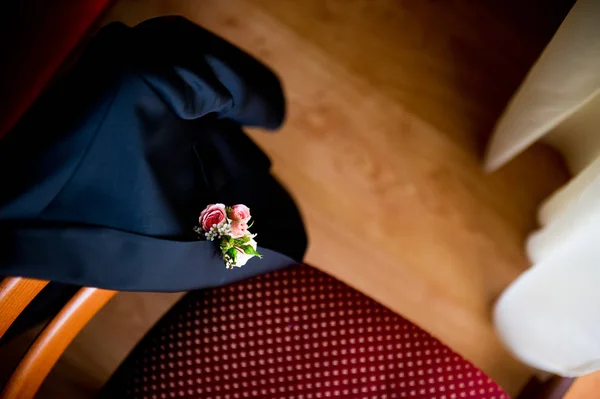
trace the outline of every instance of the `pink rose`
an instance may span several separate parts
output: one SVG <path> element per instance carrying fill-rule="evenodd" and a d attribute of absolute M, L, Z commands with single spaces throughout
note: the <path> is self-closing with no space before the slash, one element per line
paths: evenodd
<path fill-rule="evenodd" d="M 231 211 L 229 215 L 229 218 L 234 221 L 242 221 L 247 222 L 251 217 L 250 213 L 250 209 L 246 206 L 242 204 L 238 204 L 231 207 Z"/>
<path fill-rule="evenodd" d="M 200 213 L 199 221 L 200 225 L 204 231 L 208 232 L 212 226 L 217 225 L 221 223 L 226 220 L 226 216 L 225 205 L 220 203 L 216 204 L 209 205 Z"/>
<path fill-rule="evenodd" d="M 241 220 L 236 220 L 231 223 L 231 237 L 236 238 L 240 238 L 244 236 L 246 234 L 248 226 L 246 222 Z"/>

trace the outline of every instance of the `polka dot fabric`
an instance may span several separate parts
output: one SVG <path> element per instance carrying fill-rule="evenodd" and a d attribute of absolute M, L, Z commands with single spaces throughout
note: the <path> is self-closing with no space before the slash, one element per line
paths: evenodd
<path fill-rule="evenodd" d="M 188 398 L 223 399 L 259 398 L 286 399 L 357 398 L 373 399 L 410 398 L 445 399 L 475 398 L 482 399 L 508 399 L 507 395 L 482 372 L 418 327 L 353 289 L 329 276 L 307 265 L 263 275 L 234 285 L 190 293 L 163 318 L 133 352 L 110 381 L 105 392 L 107 397 L 123 397 L 151 399 Z"/>

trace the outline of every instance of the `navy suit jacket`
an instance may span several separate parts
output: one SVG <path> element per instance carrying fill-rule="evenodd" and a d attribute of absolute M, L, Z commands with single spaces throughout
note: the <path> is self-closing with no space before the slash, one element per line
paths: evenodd
<path fill-rule="evenodd" d="M 308 242 L 301 218 L 292 198 L 270 173 L 270 159 L 243 133 L 241 126 L 279 127 L 284 118 L 285 104 L 280 82 L 269 69 L 241 50 L 181 17 L 163 17 L 146 21 L 132 28 L 116 22 L 103 28 L 86 49 L 70 73 L 51 86 L 0 144 L 0 275 L 21 276 L 120 290 L 173 291 L 214 286 L 296 263 L 303 257 Z M 198 240 L 193 229 L 204 206 L 217 202 L 249 205 L 256 224 L 252 227 L 264 258 L 255 258 L 242 268 L 226 270 L 215 243 Z"/>

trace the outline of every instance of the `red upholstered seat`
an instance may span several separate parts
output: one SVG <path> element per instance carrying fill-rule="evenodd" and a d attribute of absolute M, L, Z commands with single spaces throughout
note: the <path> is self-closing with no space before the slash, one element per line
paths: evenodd
<path fill-rule="evenodd" d="M 177 398 L 234 399 L 240 398 L 303 399 L 332 398 L 409 398 L 448 399 L 471 398 L 500 399 L 509 397 L 492 380 L 474 366 L 415 325 L 341 282 L 311 267 L 300 266 L 260 276 L 237 284 L 190 293 L 169 312 L 140 343 L 109 382 L 104 392 L 107 397 L 123 397 L 156 399 Z"/>

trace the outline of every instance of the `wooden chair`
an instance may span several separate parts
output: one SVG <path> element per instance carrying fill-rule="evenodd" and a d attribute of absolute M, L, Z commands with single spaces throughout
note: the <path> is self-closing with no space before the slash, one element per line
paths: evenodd
<path fill-rule="evenodd" d="M 44 380 L 63 352 L 79 332 L 96 313 L 100 309 L 117 293 L 113 291 L 86 287 L 79 290 L 76 294 L 49 323 L 36 338 L 14 371 L 0 395 L 0 399 L 22 399 L 33 398 Z M 49 282 L 23 278 L 6 278 L 0 284 L 0 339 L 18 316 L 34 298 Z"/>
<path fill-rule="evenodd" d="M 0 115 L 0 138 L 14 125 L 52 78 L 58 73 L 68 57 L 81 42 L 83 37 L 91 31 L 100 14 L 109 5 L 110 0 L 81 1 L 77 0 L 23 0 L 11 2 L 5 15 L 11 14 L 12 24 L 4 36 L 10 39 L 12 46 L 3 52 L 5 60 L 0 71 L 10 84 L 5 88 Z M 35 339 L 14 371 L 4 388 L 0 388 L 0 399 L 24 399 L 33 398 L 47 375 L 69 344 L 95 313 L 115 295 L 115 291 L 92 288 L 81 288 L 66 304 Z M 0 339 L 15 320 L 49 282 L 23 278 L 6 278 L 0 282 Z M 557 398 L 561 396 L 535 396 L 548 386 L 531 384 L 530 391 L 524 391 L 523 399 Z M 570 381 L 563 379 L 552 379 L 550 386 L 558 380 L 561 392 Z M 551 394 L 557 390 L 551 389 L 547 392 Z"/>
<path fill-rule="evenodd" d="M 103 12 L 110 4 L 111 0 L 52 0 L 23 0 L 9 1 L 3 7 L 3 14 L 7 22 L 2 27 L 2 46 L 3 60 L 0 66 L 3 94 L 0 100 L 0 139 L 12 128 L 54 77 L 61 72 L 68 60 L 93 32 Z M 65 349 L 81 329 L 100 308 L 113 296 L 116 292 L 90 288 L 82 288 L 44 329 L 29 349 L 0 395 L 1 398 L 32 398 L 50 370 Z M 0 282 L 0 339 L 19 315 L 49 282 L 23 278 L 7 278 Z"/>
<path fill-rule="evenodd" d="M 85 287 L 80 289 L 42 330 L 14 370 L 7 383 L 0 393 L 0 399 L 26 399 L 33 398 L 47 375 L 71 342 L 91 318 L 115 295 L 116 291 Z M 6 278 L 0 284 L 0 338 L 34 298 L 49 282 L 24 278 Z M 573 380 L 565 378 L 554 377 L 544 384 L 534 379 L 525 388 L 519 398 L 526 399 L 558 399 L 563 397 Z M 129 368 L 134 370 L 135 364 L 132 360 L 144 345 L 158 340 L 154 339 L 161 326 L 169 326 L 171 322 L 167 314 L 148 335 L 120 368 L 121 374 Z M 190 302 L 190 295 L 187 300 L 185 298 L 171 310 L 171 317 L 179 322 L 182 309 L 189 311 L 185 301 Z M 210 295 L 218 293 L 220 288 L 201 291 L 193 295 Z M 420 331 L 417 326 L 412 327 L 404 320 L 414 331 Z"/>

